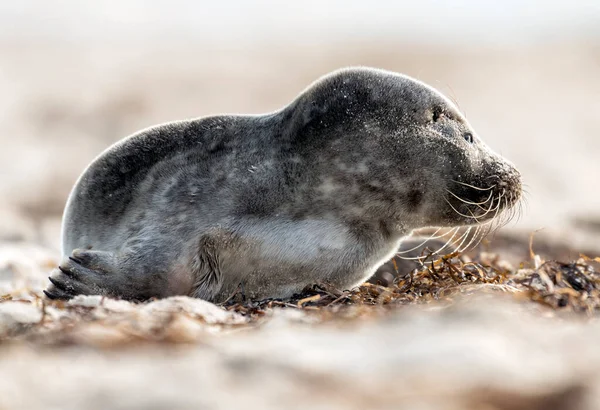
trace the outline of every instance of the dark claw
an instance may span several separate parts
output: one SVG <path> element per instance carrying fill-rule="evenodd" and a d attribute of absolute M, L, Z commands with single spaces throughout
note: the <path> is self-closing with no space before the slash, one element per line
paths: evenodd
<path fill-rule="evenodd" d="M 51 277 L 48 277 L 49 280 L 53 285 L 59 289 L 64 290 L 66 290 L 65 284 Z"/>
<path fill-rule="evenodd" d="M 82 265 L 83 263 L 83 261 L 82 260 L 72 256 L 67 257 L 72 261 L 78 264 Z"/>
<path fill-rule="evenodd" d="M 62 267 L 59 265 L 58 267 L 60 271 L 67 275 L 68 276 L 73 277 L 74 275 L 75 274 L 71 271 L 67 269 Z"/>
<path fill-rule="evenodd" d="M 44 294 L 50 299 L 54 300 L 59 298 L 59 297 L 51 292 L 47 291 L 48 290 L 43 290 Z"/>

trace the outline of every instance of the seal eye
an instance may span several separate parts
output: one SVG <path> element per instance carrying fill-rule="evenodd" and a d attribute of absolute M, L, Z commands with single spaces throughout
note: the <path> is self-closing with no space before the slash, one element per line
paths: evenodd
<path fill-rule="evenodd" d="M 464 138 L 467 142 L 472 144 L 473 142 L 473 135 L 470 133 L 465 133 L 464 136 Z"/>

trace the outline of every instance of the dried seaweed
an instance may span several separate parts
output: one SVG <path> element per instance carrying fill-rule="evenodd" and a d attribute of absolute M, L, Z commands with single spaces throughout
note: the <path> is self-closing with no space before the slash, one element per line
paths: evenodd
<path fill-rule="evenodd" d="M 520 269 L 511 277 L 511 281 L 525 289 L 527 296 L 532 300 L 556 309 L 568 308 L 578 312 L 584 312 L 591 314 L 600 310 L 600 273 L 596 271 L 592 265 L 588 263 L 591 259 L 582 257 L 577 262 L 567 263 L 552 261 L 544 262 L 536 269 Z"/>
<path fill-rule="evenodd" d="M 301 293 L 285 300 L 276 300 L 232 302 L 223 305 L 226 309 L 254 317 L 264 315 L 270 308 L 277 307 L 300 309 L 338 309 L 342 306 L 389 306 L 447 300 L 459 293 L 488 289 L 499 291 L 517 293 L 533 301 L 555 309 L 569 309 L 576 312 L 585 312 L 589 314 L 600 312 L 600 274 L 595 270 L 593 264 L 599 260 L 583 257 L 572 263 L 554 261 L 542 262 L 538 255 L 533 263 L 536 267 L 526 267 L 527 263 L 523 263 L 520 268 L 509 270 L 497 255 L 483 254 L 479 261 L 473 261 L 466 256 L 455 253 L 436 258 L 432 255 L 426 258 L 421 267 L 403 277 L 399 277 L 389 286 L 366 283 L 355 289 L 347 291 L 336 289 L 325 283 L 310 286 Z"/>

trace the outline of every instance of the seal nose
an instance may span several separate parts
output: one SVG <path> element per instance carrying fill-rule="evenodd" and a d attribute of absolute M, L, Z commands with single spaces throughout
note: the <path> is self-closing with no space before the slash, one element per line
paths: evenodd
<path fill-rule="evenodd" d="M 497 190 L 498 194 L 506 197 L 505 203 L 505 207 L 509 207 L 515 204 L 521 196 L 522 192 L 522 180 L 520 172 L 515 167 L 505 167 L 502 172 L 498 174 Z"/>

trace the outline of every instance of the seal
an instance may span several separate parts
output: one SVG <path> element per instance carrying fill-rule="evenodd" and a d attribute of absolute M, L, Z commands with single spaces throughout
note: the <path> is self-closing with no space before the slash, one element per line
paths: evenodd
<path fill-rule="evenodd" d="M 418 228 L 483 224 L 515 205 L 521 194 L 521 176 L 514 166 L 485 145 L 454 105 L 438 91 L 408 76 L 382 70 L 358 67 L 339 70 L 317 80 L 285 108 L 263 115 L 222 115 L 169 123 L 152 127 L 121 140 L 98 156 L 79 177 L 67 202 L 62 225 L 62 263 L 51 274 L 46 296 L 65 300 L 79 294 L 97 294 L 133 300 L 184 294 L 220 303 L 242 288 L 246 297 L 257 299 L 288 297 L 315 283 L 327 283 L 339 289 L 353 288 L 366 280 L 397 251 L 402 239 Z"/>

